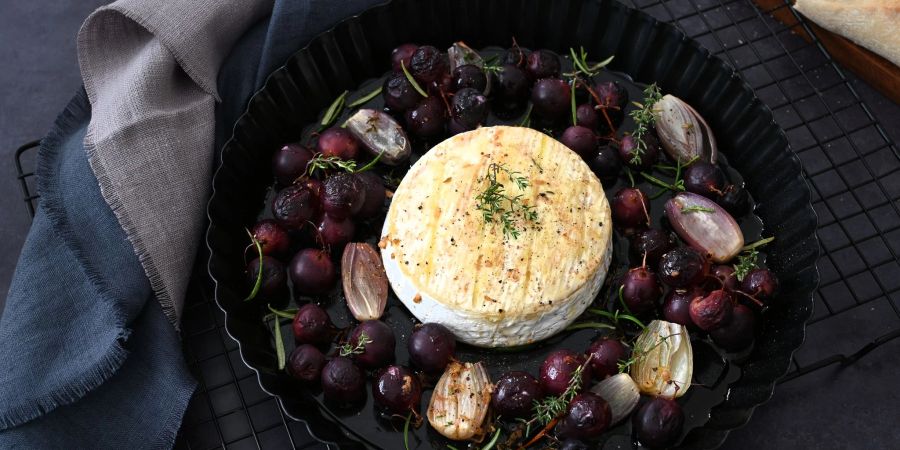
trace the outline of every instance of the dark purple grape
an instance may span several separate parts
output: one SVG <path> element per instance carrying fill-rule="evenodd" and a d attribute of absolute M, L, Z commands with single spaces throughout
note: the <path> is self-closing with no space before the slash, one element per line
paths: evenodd
<path fill-rule="evenodd" d="M 620 174 L 622 165 L 617 151 L 609 146 L 601 145 L 598 150 L 596 155 L 589 161 L 589 165 L 596 175 L 603 180 L 608 180 L 616 178 Z"/>
<path fill-rule="evenodd" d="M 426 323 L 415 329 L 408 340 L 408 351 L 411 362 L 416 366 L 428 373 L 435 374 L 443 371 L 453 357 L 456 347 L 456 338 L 444 325 L 433 323 Z"/>
<path fill-rule="evenodd" d="M 324 190 L 324 185 L 322 181 L 316 178 L 307 177 L 303 177 L 298 180 L 297 184 L 304 187 L 312 192 L 316 199 L 319 199 L 319 202 L 321 202 L 321 197 Z"/>
<path fill-rule="evenodd" d="M 395 337 L 392 329 L 384 322 L 377 320 L 370 320 L 360 323 L 352 332 L 349 339 L 349 344 L 352 348 L 360 345 L 361 336 L 365 335 L 368 343 L 364 343 L 362 353 L 354 354 L 353 357 L 360 366 L 370 369 L 382 367 L 391 363 L 394 359 L 394 354 L 396 343 Z"/>
<path fill-rule="evenodd" d="M 589 391 L 575 396 L 569 404 L 566 413 L 560 421 L 556 428 L 557 434 L 560 438 L 572 438 L 589 439 L 596 438 L 610 427 L 612 416 L 610 406 L 601 396 Z"/>
<path fill-rule="evenodd" d="M 621 124 L 625 116 L 624 112 L 629 98 L 627 90 L 616 82 L 610 81 L 597 83 L 594 87 L 594 90 L 600 101 L 599 106 L 602 110 L 597 112 L 600 115 L 599 126 L 602 132 L 607 133 L 614 131 L 608 127 L 610 121 L 614 128 L 618 128 Z"/>
<path fill-rule="evenodd" d="M 527 58 L 525 69 L 528 76 L 534 80 L 557 77 L 559 76 L 561 67 L 559 55 L 549 50 L 541 49 L 531 53 Z"/>
<path fill-rule="evenodd" d="M 661 290 L 655 274 L 645 266 L 631 268 L 623 277 L 622 284 L 623 288 L 622 293 L 622 297 L 629 310 L 635 314 L 643 314 L 651 311 L 656 307 L 658 299 L 661 294 Z"/>
<path fill-rule="evenodd" d="M 677 239 L 672 233 L 654 228 L 650 228 L 639 232 L 632 237 L 630 242 L 632 250 L 638 259 L 642 260 L 646 254 L 646 264 L 652 267 L 658 267 L 662 255 L 676 247 L 677 243 Z"/>
<path fill-rule="evenodd" d="M 531 98 L 534 113 L 546 119 L 553 120 L 558 119 L 571 110 L 571 88 L 566 82 L 560 79 L 550 78 L 545 78 L 537 81 L 532 89 Z"/>
<path fill-rule="evenodd" d="M 305 295 L 316 295 L 325 293 L 333 286 L 336 280 L 336 271 L 328 253 L 319 249 L 308 248 L 300 251 L 295 255 L 290 265 L 290 274 L 296 294 Z"/>
<path fill-rule="evenodd" d="M 421 382 L 414 372 L 407 368 L 402 366 L 391 365 L 382 370 L 372 384 L 373 397 L 375 404 L 390 414 L 403 415 L 411 411 L 418 411 L 422 391 Z"/>
<path fill-rule="evenodd" d="M 736 217 L 740 217 L 750 212 L 752 202 L 749 194 L 746 189 L 734 185 L 730 185 L 725 188 L 723 195 L 717 199 L 717 203 L 721 206 L 733 216 Z"/>
<path fill-rule="evenodd" d="M 694 298 L 706 296 L 704 292 L 698 285 L 685 290 L 673 289 L 666 295 L 663 305 L 663 315 L 665 320 L 692 328 L 696 328 L 690 315 L 690 306 L 691 302 Z"/>
<path fill-rule="evenodd" d="M 252 229 L 252 233 L 254 237 L 261 246 L 263 254 L 275 256 L 282 255 L 290 248 L 290 239 L 287 230 L 275 221 L 270 219 L 266 219 L 257 223 Z"/>
<path fill-rule="evenodd" d="M 423 138 L 430 138 L 438 136 L 444 132 L 444 126 L 447 120 L 446 109 L 444 104 L 438 96 L 433 95 L 422 99 L 414 108 L 407 111 L 405 117 L 408 131 L 415 136 Z"/>
<path fill-rule="evenodd" d="M 539 382 L 531 374 L 520 371 L 513 371 L 502 375 L 496 383 L 492 395 L 492 406 L 499 415 L 508 418 L 526 417 L 530 415 L 534 402 L 540 400 L 543 396 L 543 390 Z"/>
<path fill-rule="evenodd" d="M 339 252 L 345 244 L 352 240 L 355 232 L 355 225 L 352 219 L 346 217 L 342 218 L 336 218 L 328 214 L 323 214 L 317 224 L 317 232 L 323 244 L 332 247 L 332 250 Z"/>
<path fill-rule="evenodd" d="M 303 344 L 296 347 L 291 353 L 287 361 L 287 370 L 290 375 L 299 380 L 311 383 L 319 381 L 324 366 L 326 362 L 325 357 L 319 349 L 312 345 L 308 344 Z"/>
<path fill-rule="evenodd" d="M 684 421 L 684 414 L 679 404 L 674 400 L 661 397 L 656 397 L 640 407 L 633 417 L 633 427 L 640 442 L 643 446 L 651 448 L 661 448 L 668 447 L 676 443 L 681 434 Z"/>
<path fill-rule="evenodd" d="M 339 127 L 332 127 L 325 130 L 319 135 L 317 143 L 317 151 L 326 157 L 335 157 L 344 160 L 354 160 L 358 158 L 360 148 L 358 140 L 347 129 Z"/>
<path fill-rule="evenodd" d="M 618 149 L 621 159 L 630 167 L 639 171 L 649 171 L 658 160 L 659 156 L 659 144 L 657 139 L 651 134 L 646 134 L 641 138 L 646 145 L 644 149 L 639 152 L 637 142 L 631 134 L 625 134 L 622 138 L 618 145 Z"/>
<path fill-rule="evenodd" d="M 569 126 L 563 133 L 559 141 L 584 159 L 588 161 L 596 155 L 598 145 L 598 140 L 596 135 L 591 129 L 581 126 Z"/>
<path fill-rule="evenodd" d="M 559 450 L 590 450 L 590 448 L 583 442 L 577 439 L 570 438 L 565 440 L 560 443 Z"/>
<path fill-rule="evenodd" d="M 376 173 L 369 171 L 365 172 L 357 173 L 356 176 L 359 180 L 365 193 L 365 199 L 362 206 L 355 216 L 364 219 L 371 218 L 383 211 L 386 192 L 382 179 Z"/>
<path fill-rule="evenodd" d="M 589 104 L 581 104 L 576 109 L 576 124 L 588 128 L 592 130 L 596 130 L 600 121 L 600 117 L 594 108 Z"/>
<path fill-rule="evenodd" d="M 726 182 L 725 174 L 717 166 L 705 161 L 696 161 L 684 170 L 684 186 L 687 191 L 701 195 L 710 199 L 715 200 L 721 196 L 725 188 Z"/>
<path fill-rule="evenodd" d="M 292 143 L 284 146 L 274 153 L 272 162 L 273 166 L 273 172 L 279 184 L 286 186 L 291 184 L 305 173 L 309 162 L 314 156 L 313 152 L 307 148 L 297 143 Z"/>
<path fill-rule="evenodd" d="M 771 299 L 777 293 L 779 285 L 777 276 L 770 270 L 763 268 L 758 268 L 750 271 L 744 278 L 741 283 L 741 290 L 759 300 L 764 301 Z"/>
<path fill-rule="evenodd" d="M 548 395 L 560 395 L 566 390 L 576 370 L 585 363 L 585 357 L 570 350 L 566 349 L 562 349 L 553 352 L 548 355 L 542 364 L 540 370 L 540 382 L 544 392 Z M 582 386 L 588 386 L 591 378 L 591 367 L 589 365 L 584 367 L 582 374 Z"/>
<path fill-rule="evenodd" d="M 449 63 L 446 55 L 436 48 L 432 46 L 425 45 L 419 47 L 413 52 L 409 62 L 408 68 L 413 77 L 419 82 L 423 84 L 428 84 L 439 81 L 442 75 L 449 71 Z"/>
<path fill-rule="evenodd" d="M 348 407 L 355 406 L 363 402 L 366 396 L 364 372 L 349 358 L 338 356 L 329 361 L 322 370 L 321 382 L 325 400 L 339 407 Z"/>
<path fill-rule="evenodd" d="M 330 176 L 323 181 L 322 204 L 322 208 L 325 213 L 336 218 L 344 218 L 352 216 L 360 211 L 365 201 L 366 194 L 362 185 L 358 178 L 353 174 L 345 172 L 339 172 Z"/>
<path fill-rule="evenodd" d="M 415 89 L 406 76 L 402 73 L 392 73 L 385 81 L 383 85 L 382 95 L 386 106 L 393 111 L 404 112 L 416 106 L 419 101 L 422 97 Z"/>
<path fill-rule="evenodd" d="M 455 92 L 465 88 L 471 88 L 483 93 L 487 86 L 487 78 L 483 70 L 475 65 L 468 64 L 457 67 L 452 74 L 452 90 Z"/>
<path fill-rule="evenodd" d="M 615 195 L 611 203 L 611 209 L 614 225 L 620 228 L 627 229 L 643 228 L 649 225 L 649 216 L 650 204 L 645 194 L 639 188 L 630 188 L 626 187 L 618 191 Z"/>
<path fill-rule="evenodd" d="M 487 99 L 480 91 L 473 88 L 463 88 L 457 92 L 453 97 L 451 105 L 451 117 L 462 124 L 469 127 L 474 128 L 483 123 L 487 117 L 488 111 L 488 103 Z"/>
<path fill-rule="evenodd" d="M 709 262 L 701 252 L 690 247 L 679 247 L 663 254 L 659 262 L 659 271 L 660 279 L 666 284 L 674 288 L 684 288 L 702 282 L 709 272 Z"/>
<path fill-rule="evenodd" d="M 283 297 L 287 292 L 287 287 L 285 269 L 282 263 L 274 257 L 266 255 L 262 259 L 262 279 L 258 293 L 258 296 L 271 298 L 276 297 Z M 249 262 L 246 268 L 246 276 L 248 285 L 252 289 L 258 279 L 260 266 L 260 258 L 255 258 Z"/>
<path fill-rule="evenodd" d="M 477 127 L 472 127 L 465 124 L 456 119 L 451 118 L 447 125 L 447 130 L 450 135 L 454 135 L 473 130 Z"/>
<path fill-rule="evenodd" d="M 281 190 L 275 195 L 272 205 L 272 212 L 274 217 L 278 222 L 289 230 L 299 229 L 303 226 L 315 216 L 319 207 L 319 200 L 311 191 L 302 186 L 296 185 L 291 185 Z"/>
<path fill-rule="evenodd" d="M 691 302 L 690 307 L 690 315 L 693 322 L 701 329 L 705 331 L 710 331 L 728 324 L 732 318 L 734 302 L 730 294 L 723 290 L 715 290 L 706 296 L 694 298 Z"/>
<path fill-rule="evenodd" d="M 496 73 L 496 83 L 492 88 L 499 101 L 504 104 L 503 107 L 509 107 L 515 105 L 520 105 L 528 98 L 531 85 L 524 71 L 514 65 L 508 64 L 504 64 Z"/>
<path fill-rule="evenodd" d="M 332 338 L 334 330 L 334 326 L 330 318 L 325 310 L 317 305 L 311 303 L 307 303 L 300 307 L 294 318 L 292 325 L 292 329 L 295 339 L 298 344 L 311 344 L 315 345 L 324 344 L 330 342 Z"/>
<path fill-rule="evenodd" d="M 406 68 L 410 68 L 410 61 L 418 46 L 411 43 L 405 43 L 393 49 L 391 55 L 391 60 L 392 70 L 395 72 L 402 72 L 401 62 Z"/>
<path fill-rule="evenodd" d="M 591 358 L 590 363 L 592 370 L 592 374 L 596 380 L 601 380 L 607 377 L 618 373 L 618 362 L 625 359 L 628 353 L 628 348 L 619 340 L 604 337 L 593 342 L 589 348 L 587 353 Z"/>
<path fill-rule="evenodd" d="M 734 292 L 738 287 L 738 281 L 736 277 L 734 267 L 729 265 L 717 265 L 713 267 L 711 272 L 714 277 L 721 281 L 722 288 Z"/>
<path fill-rule="evenodd" d="M 531 52 L 516 45 L 506 51 L 501 61 L 504 64 L 508 64 L 516 66 L 524 70 Z"/>
<path fill-rule="evenodd" d="M 723 326 L 710 331 L 710 336 L 716 344 L 723 349 L 730 352 L 734 352 L 742 350 L 746 348 L 753 342 L 755 333 L 756 317 L 754 311 L 747 307 L 741 304 L 735 304 L 733 308 L 731 321 L 727 324 Z"/>

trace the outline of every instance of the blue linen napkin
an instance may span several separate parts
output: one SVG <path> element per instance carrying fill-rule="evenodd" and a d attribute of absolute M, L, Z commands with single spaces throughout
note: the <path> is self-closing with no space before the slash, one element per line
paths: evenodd
<path fill-rule="evenodd" d="M 82 143 L 92 113 L 84 90 L 77 93 L 40 146 L 37 175 L 40 203 L 15 273 L 0 326 L 0 448 L 170 448 L 196 383 L 184 363 L 179 337 L 154 295 L 148 278 L 115 215 L 102 196 Z M 270 16 L 253 26 L 235 45 L 219 71 L 218 86 L 221 102 L 216 105 L 215 150 L 220 149 L 251 94 L 263 84 L 266 76 L 312 38 L 340 20 L 379 2 L 371 0 L 334 1 L 322 0 L 295 1 L 278 0 Z"/>

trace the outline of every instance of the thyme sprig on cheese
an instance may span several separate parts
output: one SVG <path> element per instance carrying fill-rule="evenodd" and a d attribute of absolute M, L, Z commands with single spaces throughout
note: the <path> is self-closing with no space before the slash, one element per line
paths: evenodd
<path fill-rule="evenodd" d="M 504 185 L 499 179 L 501 173 L 506 175 L 516 186 L 519 190 L 524 191 L 530 184 L 527 178 L 517 171 L 513 171 L 503 164 L 491 163 L 485 177 L 479 178 L 479 182 L 487 181 L 487 187 L 475 198 L 478 202 L 476 208 L 480 211 L 485 222 L 489 224 L 497 222 L 501 224 L 503 232 L 505 238 L 517 239 L 522 230 L 515 225 L 518 219 L 530 222 L 536 222 L 539 216 L 532 205 L 523 204 L 523 194 L 518 194 L 514 196 L 508 194 Z"/>

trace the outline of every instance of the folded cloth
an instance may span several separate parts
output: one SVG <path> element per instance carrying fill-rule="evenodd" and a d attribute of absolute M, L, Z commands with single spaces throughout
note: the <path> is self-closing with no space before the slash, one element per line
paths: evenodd
<path fill-rule="evenodd" d="M 38 157 L 38 190 L 42 198 L 18 264 L 0 324 L 0 448 L 169 448 L 195 384 L 182 358 L 176 327 L 196 249 L 201 239 L 214 154 L 250 95 L 261 86 L 264 76 L 315 35 L 344 17 L 362 10 L 375 1 L 282 1 L 256 0 L 139 1 L 123 0 L 92 13 L 79 34 L 79 57 L 86 89 L 76 95 L 43 142 Z"/>

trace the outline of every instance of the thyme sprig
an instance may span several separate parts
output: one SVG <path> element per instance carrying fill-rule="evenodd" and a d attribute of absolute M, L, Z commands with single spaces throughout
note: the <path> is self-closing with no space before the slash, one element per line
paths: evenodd
<path fill-rule="evenodd" d="M 358 337 L 355 345 L 351 345 L 350 341 L 341 346 L 339 354 L 344 357 L 354 355 L 362 354 L 365 350 L 365 348 L 368 344 L 373 342 L 371 338 L 364 332 L 361 332 Z"/>
<path fill-rule="evenodd" d="M 774 235 L 772 237 L 761 239 L 743 247 L 742 250 L 742 254 L 738 255 L 738 263 L 734 265 L 735 275 L 739 282 L 743 280 L 749 272 L 758 267 L 758 252 L 756 248 L 766 245 L 774 240 Z"/>
<path fill-rule="evenodd" d="M 569 404 L 579 392 L 582 388 L 582 374 L 585 368 L 590 362 L 592 354 L 586 361 L 574 370 L 565 391 L 561 394 L 557 396 L 551 396 L 539 401 L 535 401 L 533 408 L 534 412 L 534 420 L 545 426 L 556 419 L 565 412 Z"/>
<path fill-rule="evenodd" d="M 655 116 L 652 108 L 662 97 L 661 91 L 657 85 L 653 83 L 644 90 L 644 103 L 632 102 L 638 108 L 628 113 L 635 123 L 635 128 L 631 134 L 635 142 L 636 146 L 630 164 L 641 164 L 641 157 L 647 149 L 647 145 L 644 141 L 644 136 L 649 132 L 650 128 L 655 122 Z"/>
<path fill-rule="evenodd" d="M 476 207 L 481 213 L 485 223 L 501 223 L 504 237 L 517 239 L 522 231 L 514 223 L 520 218 L 526 221 L 535 222 L 538 218 L 538 214 L 533 205 L 527 205 L 522 202 L 523 195 L 519 194 L 514 196 L 508 195 L 504 185 L 497 179 L 502 172 L 514 183 L 519 190 L 525 190 L 529 185 L 528 179 L 519 173 L 510 169 L 503 164 L 491 163 L 488 167 L 486 176 L 479 179 L 479 182 L 487 181 L 487 188 L 475 197 L 477 201 Z"/>
<path fill-rule="evenodd" d="M 307 172 L 309 176 L 312 176 L 316 170 L 336 170 L 340 169 L 350 173 L 360 173 L 371 169 L 380 159 L 384 152 L 380 152 L 372 160 L 362 167 L 358 167 L 356 161 L 352 160 L 344 160 L 334 156 L 326 156 L 318 152 L 307 164 Z"/>

